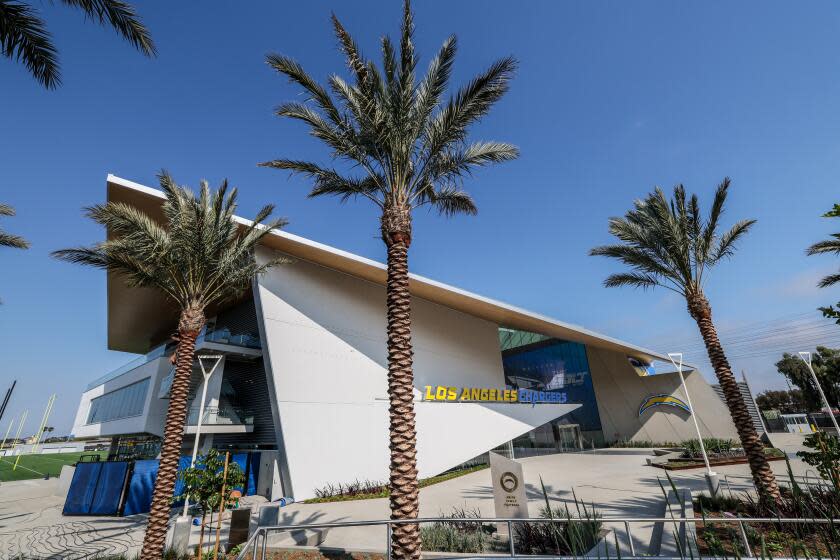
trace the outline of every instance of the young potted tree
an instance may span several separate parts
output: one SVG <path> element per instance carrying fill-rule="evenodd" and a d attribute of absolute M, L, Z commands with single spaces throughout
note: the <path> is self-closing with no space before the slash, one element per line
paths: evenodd
<path fill-rule="evenodd" d="M 206 455 L 200 456 L 195 465 L 180 472 L 179 479 L 184 482 L 181 492 L 174 497 L 172 501 L 186 499 L 201 512 L 201 528 L 196 555 L 197 559 L 202 559 L 202 550 L 207 514 L 210 513 L 212 522 L 212 512 L 219 509 L 221 498 L 226 505 L 232 502 L 232 493 L 239 487 L 243 486 L 245 482 L 245 476 L 238 464 L 230 461 L 225 470 L 225 458 L 216 450 L 211 448 Z M 220 518 L 217 523 L 222 523 Z"/>

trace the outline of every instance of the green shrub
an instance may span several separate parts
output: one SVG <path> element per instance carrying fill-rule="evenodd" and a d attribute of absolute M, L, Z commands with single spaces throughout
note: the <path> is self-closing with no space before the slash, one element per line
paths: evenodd
<path fill-rule="evenodd" d="M 720 512 L 741 513 L 745 511 L 743 500 L 737 496 L 720 491 L 713 497 L 708 494 L 699 494 L 695 500 L 695 507 L 704 512 Z"/>
<path fill-rule="evenodd" d="M 517 523 L 513 524 L 516 541 L 516 549 L 524 554 L 559 555 L 583 555 L 593 548 L 599 540 L 602 524 L 594 507 L 588 508 L 585 503 L 579 501 L 573 490 L 574 505 L 578 517 L 573 516 L 567 504 L 563 509 L 551 506 L 545 487 L 541 479 L 542 492 L 545 503 L 540 512 L 540 518 L 562 521 L 549 523 L 529 522 Z"/>
<path fill-rule="evenodd" d="M 797 456 L 801 458 L 805 463 L 815 467 L 821 476 L 825 479 L 831 482 L 835 489 L 840 489 L 840 443 L 837 438 L 819 431 L 810 435 L 804 440 L 803 445 L 808 448 L 815 451 L 803 451 L 797 452 Z"/>
<path fill-rule="evenodd" d="M 738 454 L 743 455 L 743 451 L 739 449 L 736 441 L 730 439 L 710 438 L 703 438 L 703 443 L 708 454 Z M 685 456 L 690 457 L 702 457 L 699 441 L 696 439 L 691 439 L 680 442 L 679 447 L 683 447 L 686 451 Z"/>
<path fill-rule="evenodd" d="M 492 535 L 496 530 L 495 526 L 480 522 L 481 515 L 478 510 L 467 510 L 459 508 L 453 508 L 453 514 L 440 516 L 455 521 L 437 522 L 421 526 L 420 531 L 422 546 L 423 550 L 454 553 L 471 553 L 475 554 L 487 552 L 491 549 L 492 541 Z"/>
<path fill-rule="evenodd" d="M 680 446 L 677 443 L 668 441 L 658 442 L 647 440 L 630 440 L 626 441 L 615 441 L 608 444 L 609 448 L 671 448 Z"/>

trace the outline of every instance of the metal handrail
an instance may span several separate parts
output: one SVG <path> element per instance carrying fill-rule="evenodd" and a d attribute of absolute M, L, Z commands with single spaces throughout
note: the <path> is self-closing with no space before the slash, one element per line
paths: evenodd
<path fill-rule="evenodd" d="M 492 555 L 501 558 L 516 557 L 512 526 L 516 523 L 567 523 L 571 521 L 588 521 L 584 518 L 464 518 L 440 517 L 424 518 L 376 520 L 268 526 L 257 528 L 252 536 L 245 542 L 235 560 L 243 560 L 248 551 L 252 552 L 251 560 L 256 560 L 258 540 L 262 538 L 260 545 L 260 558 L 264 560 L 267 547 L 268 534 L 272 532 L 299 531 L 313 529 L 338 528 L 370 526 L 387 526 L 387 536 L 386 559 L 391 560 L 391 540 L 392 526 L 397 525 L 432 523 L 503 523 L 507 525 L 510 545 L 510 556 Z M 789 518 L 773 517 L 769 518 L 729 517 L 701 518 L 657 517 L 599 517 L 595 519 L 604 524 L 623 523 L 631 551 L 631 556 L 621 556 L 625 560 L 649 557 L 636 557 L 630 529 L 630 523 L 700 523 L 731 523 L 738 524 L 745 549 L 748 553 L 742 560 L 753 557 L 743 523 L 777 523 L 840 524 L 840 519 L 816 518 Z M 529 560 L 539 558 L 539 556 L 528 555 Z M 559 556 L 549 556 L 555 559 L 565 557 Z"/>

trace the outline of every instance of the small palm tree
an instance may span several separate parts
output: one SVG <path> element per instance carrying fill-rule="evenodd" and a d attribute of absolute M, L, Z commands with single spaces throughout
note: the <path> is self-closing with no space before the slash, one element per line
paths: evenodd
<path fill-rule="evenodd" d="M 633 209 L 627 212 L 623 218 L 610 218 L 609 232 L 619 239 L 619 244 L 598 247 L 591 250 L 591 255 L 615 258 L 630 267 L 632 271 L 609 275 L 605 282 L 606 287 L 630 286 L 644 288 L 661 287 L 672 290 L 685 298 L 690 315 L 696 321 L 750 465 L 755 485 L 762 499 L 774 502 L 780 498 L 777 482 L 765 456 L 763 446 L 755 429 L 712 322 L 711 307 L 703 291 L 706 271 L 733 255 L 737 241 L 748 232 L 756 220 L 742 220 L 722 235 L 717 231 L 730 184 L 728 177 L 718 186 L 708 218 L 703 219 L 697 195 L 687 199 L 683 185 L 675 186 L 672 201 L 658 188 L 643 200 L 636 201 Z"/>
<path fill-rule="evenodd" d="M 831 239 L 821 241 L 810 246 L 807 250 L 807 255 L 829 254 L 840 255 L 840 233 L 835 233 L 830 235 Z M 823 278 L 818 284 L 820 288 L 828 287 L 840 282 L 840 273 L 831 274 Z M 835 204 L 832 210 L 823 215 L 823 217 L 834 218 L 840 217 L 840 204 Z"/>
<path fill-rule="evenodd" d="M 0 54 L 23 63 L 36 80 L 48 89 L 55 89 L 61 82 L 57 51 L 43 21 L 36 10 L 25 3 L 0 1 Z M 156 53 L 151 36 L 137 16 L 133 7 L 122 0 L 61 0 L 63 4 L 81 10 L 86 16 L 102 24 L 108 24 L 143 54 L 153 57 Z"/>
<path fill-rule="evenodd" d="M 201 182 L 200 196 L 196 197 L 191 190 L 177 185 L 165 171 L 159 175 L 160 185 L 165 194 L 163 206 L 164 224 L 160 225 L 147 215 L 128 204 L 111 202 L 89 208 L 86 215 L 109 231 L 109 239 L 93 246 L 55 251 L 53 256 L 67 261 L 104 269 L 124 279 L 129 286 L 151 288 L 160 291 L 180 313 L 177 329 L 176 369 L 171 387 L 159 468 L 141 558 L 158 558 L 162 556 L 185 424 L 190 375 L 193 367 L 196 340 L 206 322 L 206 309 L 237 297 L 250 286 L 253 279 L 278 261 L 257 264 L 254 255 L 255 246 L 269 233 L 285 224 L 281 219 L 263 224 L 273 211 L 273 206 L 266 206 L 258 213 L 252 225 L 241 229 L 234 220 L 237 192 L 224 181 L 218 190 L 211 192 L 205 180 Z"/>
<path fill-rule="evenodd" d="M 331 148 L 333 159 L 341 160 L 360 172 L 354 173 L 306 161 L 279 159 L 261 165 L 303 174 L 314 181 L 310 196 L 333 195 L 344 201 L 363 197 L 380 209 L 380 232 L 387 249 L 387 333 L 390 451 L 390 502 L 393 519 L 415 518 L 418 513 L 418 487 L 416 461 L 408 253 L 412 237 L 412 211 L 426 205 L 445 215 L 477 213 L 473 199 L 460 188 L 463 179 L 476 167 L 516 159 L 518 148 L 502 142 L 466 143 L 469 127 L 486 115 L 506 91 L 515 68 L 514 58 L 504 58 L 491 65 L 448 100 L 444 100 L 456 51 L 455 36 L 447 39 L 431 62 L 425 76 L 417 82 L 414 77 L 418 62 L 413 40 L 414 24 L 408 0 L 404 5 L 399 51 L 388 37 L 382 38 L 382 70 L 362 55 L 355 42 L 336 17 L 332 18 L 334 29 L 352 74 L 352 84 L 333 74 L 327 87 L 319 85 L 295 60 L 274 53 L 266 59 L 270 66 L 306 91 L 307 103 L 286 103 L 278 108 L 277 115 L 305 122 L 312 134 Z M 409 524 L 395 526 L 392 542 L 395 558 L 420 558 L 419 527 Z"/>

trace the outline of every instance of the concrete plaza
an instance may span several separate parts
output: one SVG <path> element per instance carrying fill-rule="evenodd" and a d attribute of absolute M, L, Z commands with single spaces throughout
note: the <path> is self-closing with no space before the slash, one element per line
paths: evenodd
<path fill-rule="evenodd" d="M 80 558 L 95 552 L 136 554 L 142 541 L 146 515 L 121 518 L 107 517 L 62 517 L 63 498 L 56 495 L 58 480 L 5 483 L 0 488 L 0 558 L 10 558 L 20 554 L 49 558 Z M 667 486 L 665 471 L 645 465 L 652 450 L 628 449 L 611 449 L 592 452 L 560 454 L 522 459 L 531 516 L 537 517 L 544 500 L 539 486 L 541 477 L 553 504 L 573 503 L 572 490 L 579 499 L 595 507 L 602 516 L 644 517 L 657 515 L 657 506 L 662 500 L 660 481 Z M 489 469 L 421 489 L 421 517 L 432 517 L 451 513 L 455 507 L 479 511 L 483 517 L 494 517 L 494 510 Z M 281 509 L 280 524 L 298 524 L 388 519 L 388 499 L 376 499 L 315 504 L 294 504 Z M 383 527 L 331 529 L 326 535 L 325 545 L 360 550 L 384 550 L 385 532 Z M 750 487 L 749 471 L 745 465 L 718 467 L 723 490 L 742 491 Z M 677 487 L 701 491 L 706 488 L 702 470 L 671 472 Z M 652 524 L 633 526 L 634 543 L 638 552 L 647 551 Z M 794 458 L 791 462 L 795 475 L 808 475 L 806 465 Z M 782 481 L 787 478 L 785 462 L 773 462 L 773 468 Z M 623 528 L 618 532 L 621 546 L 626 547 Z"/>

